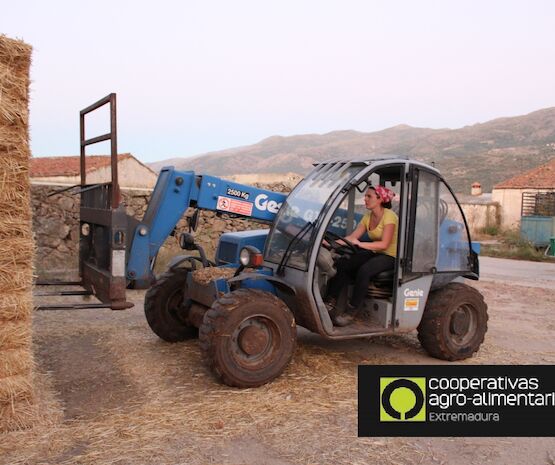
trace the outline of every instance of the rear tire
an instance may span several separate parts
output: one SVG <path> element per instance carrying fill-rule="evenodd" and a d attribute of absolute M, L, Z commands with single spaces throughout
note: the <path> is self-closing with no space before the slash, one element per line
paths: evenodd
<path fill-rule="evenodd" d="M 238 289 L 214 302 L 211 308 L 205 313 L 203 323 L 200 327 L 199 337 L 202 354 L 208 365 L 222 382 L 230 386 L 245 388 L 260 386 L 278 377 L 289 363 L 293 355 L 296 344 L 296 327 L 293 315 L 287 306 L 274 295 L 260 290 L 246 289 Z"/>
<path fill-rule="evenodd" d="M 197 337 L 199 329 L 187 323 L 187 309 L 183 305 L 185 301 L 187 293 L 187 276 L 190 270 L 182 268 L 177 268 L 172 270 L 168 270 L 159 277 L 156 282 L 147 292 L 145 296 L 144 309 L 147 322 L 155 334 L 165 341 L 170 342 L 177 342 L 192 338 Z"/>
<path fill-rule="evenodd" d="M 450 283 L 444 287 L 430 293 L 422 319 L 418 327 L 418 338 L 421 344 L 430 355 L 439 359 L 452 361 L 465 359 L 470 357 L 478 350 L 484 339 L 488 322 L 487 306 L 480 292 L 473 287 L 460 283 Z"/>

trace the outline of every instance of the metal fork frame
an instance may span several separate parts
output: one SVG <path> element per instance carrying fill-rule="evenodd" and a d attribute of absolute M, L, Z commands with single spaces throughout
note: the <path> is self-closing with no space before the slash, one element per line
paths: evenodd
<path fill-rule="evenodd" d="M 116 93 L 110 93 L 110 94 L 84 109 L 80 111 L 80 162 L 81 184 L 83 189 L 86 185 L 86 146 L 109 140 L 110 140 L 111 150 L 111 172 L 112 194 L 112 208 L 117 209 L 120 203 L 120 192 L 118 180 L 117 139 L 117 118 Z M 85 116 L 95 110 L 107 104 L 110 104 L 110 132 L 90 139 L 85 139 Z"/>
<path fill-rule="evenodd" d="M 38 285 L 75 285 L 82 286 L 85 290 L 69 290 L 49 292 L 38 292 L 37 296 L 75 296 L 94 295 L 103 303 L 40 305 L 38 310 L 69 309 L 98 308 L 111 308 L 115 310 L 129 308 L 134 305 L 126 301 L 126 277 L 112 275 L 112 262 L 109 263 L 109 269 L 104 269 L 86 261 L 84 256 L 89 257 L 89 251 L 82 241 L 82 232 L 81 227 L 84 222 L 108 228 L 111 236 L 106 246 L 111 250 L 120 249 L 125 251 L 125 245 L 114 243 L 114 230 L 126 230 L 125 212 L 120 208 L 120 191 L 118 177 L 117 138 L 117 119 L 116 94 L 112 93 L 79 112 L 80 125 L 80 188 L 79 193 L 81 197 L 80 218 L 80 245 L 79 272 L 81 281 L 62 282 L 58 281 L 49 281 L 37 282 Z M 110 153 L 111 159 L 111 183 L 102 183 L 88 186 L 86 178 L 86 146 L 109 140 L 111 147 Z M 102 135 L 86 139 L 86 115 L 108 104 L 110 105 L 110 132 Z M 85 205 L 83 194 L 96 189 L 111 189 L 110 205 Z"/>

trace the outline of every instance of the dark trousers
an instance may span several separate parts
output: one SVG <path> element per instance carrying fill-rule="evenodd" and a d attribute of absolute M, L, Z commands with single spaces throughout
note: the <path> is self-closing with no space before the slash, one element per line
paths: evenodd
<path fill-rule="evenodd" d="M 342 257 L 336 264 L 337 274 L 329 281 L 327 297 L 337 299 L 342 289 L 354 279 L 354 288 L 350 303 L 354 307 L 359 307 L 362 303 L 366 295 L 368 286 L 373 277 L 384 271 L 393 269 L 395 265 L 395 258 L 385 254 L 364 250 L 357 253 L 349 257 L 347 256 Z"/>

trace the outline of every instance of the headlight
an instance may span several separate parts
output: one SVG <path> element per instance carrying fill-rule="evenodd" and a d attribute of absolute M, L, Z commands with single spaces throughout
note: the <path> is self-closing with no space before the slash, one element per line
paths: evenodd
<path fill-rule="evenodd" d="M 257 267 L 262 265 L 263 261 L 262 253 L 254 246 L 246 246 L 240 251 L 239 260 L 241 264 L 246 267 Z"/>
<path fill-rule="evenodd" d="M 239 262 L 244 266 L 248 266 L 248 265 L 250 261 L 250 253 L 247 248 L 243 248 L 240 253 Z"/>

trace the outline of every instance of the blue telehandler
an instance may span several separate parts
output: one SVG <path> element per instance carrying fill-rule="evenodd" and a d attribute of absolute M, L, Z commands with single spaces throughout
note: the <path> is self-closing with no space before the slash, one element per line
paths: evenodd
<path fill-rule="evenodd" d="M 84 147 L 100 140 L 112 140 L 112 182 L 99 185 L 87 185 L 83 175 L 81 187 L 80 283 L 113 310 L 131 306 L 125 299 L 125 288 L 147 289 L 143 308 L 150 328 L 162 339 L 171 343 L 198 336 L 203 356 L 217 377 L 228 385 L 249 388 L 267 383 L 281 374 L 294 354 L 298 325 L 331 340 L 401 334 L 416 330 L 421 344 L 431 356 L 446 360 L 466 359 L 479 349 L 487 329 L 487 305 L 479 292 L 464 281 L 479 279 L 478 257 L 461 207 L 448 184 L 435 167 L 400 157 L 388 157 L 328 160 L 317 165 L 288 195 L 239 184 L 216 177 L 165 167 L 161 171 L 144 217 L 140 220 L 127 216 L 119 200 L 115 137 L 115 97 L 114 93 L 81 112 L 82 173 L 86 173 Z M 370 282 L 360 317 L 347 326 L 335 326 L 324 301 L 329 281 L 336 273 L 336 260 L 357 250 L 356 246 L 342 239 L 353 231 L 365 210 L 363 198 L 368 186 L 383 185 L 397 193 L 393 208 L 399 216 L 396 267 L 377 276 Z M 214 259 L 209 259 L 195 239 L 196 222 L 203 209 L 269 224 L 271 228 L 221 234 Z M 153 265 L 160 248 L 190 206 L 196 211 L 189 221 L 191 230 L 179 237 L 183 254 L 173 258 L 164 274 L 154 277 Z M 109 134 L 86 140 L 83 116 L 108 102 L 111 106 L 112 128 Z M 345 307 L 352 286 L 345 286 L 336 304 L 339 310 Z"/>

